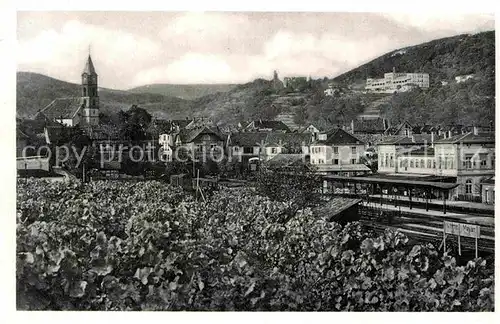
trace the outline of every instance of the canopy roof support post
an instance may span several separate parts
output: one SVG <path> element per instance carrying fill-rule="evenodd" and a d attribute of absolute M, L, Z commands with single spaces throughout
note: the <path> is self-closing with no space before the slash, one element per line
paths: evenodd
<path fill-rule="evenodd" d="M 446 214 L 446 194 L 447 194 L 443 189 L 443 213 Z"/>
<path fill-rule="evenodd" d="M 411 211 L 412 207 L 412 188 L 410 187 L 408 187 L 409 197 L 409 208 Z"/>
<path fill-rule="evenodd" d="M 429 203 L 430 189 L 428 189 L 425 191 L 426 201 L 426 211 L 429 211 Z"/>

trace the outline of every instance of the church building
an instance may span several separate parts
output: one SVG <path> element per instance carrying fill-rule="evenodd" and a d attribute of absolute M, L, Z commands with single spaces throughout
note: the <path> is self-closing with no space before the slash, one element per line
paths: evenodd
<path fill-rule="evenodd" d="M 90 53 L 81 76 L 81 97 L 57 98 L 35 115 L 35 119 L 41 118 L 57 122 L 70 127 L 78 125 L 87 126 L 94 126 L 99 124 L 99 106 L 98 83 L 98 77 L 90 55 Z"/>

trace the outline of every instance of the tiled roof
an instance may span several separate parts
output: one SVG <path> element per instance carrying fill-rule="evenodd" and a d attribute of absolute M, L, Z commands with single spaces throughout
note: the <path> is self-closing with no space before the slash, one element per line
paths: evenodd
<path fill-rule="evenodd" d="M 81 98 L 77 97 L 73 97 L 71 98 L 58 98 L 54 100 L 47 106 L 41 110 L 38 114 L 42 114 L 51 120 L 62 118 L 65 119 L 70 119 L 75 117 L 80 110 L 82 106 L 81 102 Z"/>
<path fill-rule="evenodd" d="M 254 127 L 257 129 L 266 129 L 279 130 L 288 131 L 290 130 L 288 126 L 281 121 L 267 120 L 255 120 L 254 122 L 253 120 Z M 251 122 L 244 128 L 248 128 L 252 122 Z"/>
<path fill-rule="evenodd" d="M 492 131 L 488 133 L 478 133 L 478 135 L 474 135 L 474 133 L 469 133 L 456 135 L 449 138 L 436 140 L 435 139 L 435 143 L 444 143 L 453 144 L 464 143 L 468 144 L 477 143 L 495 143 L 495 135 Z"/>
<path fill-rule="evenodd" d="M 314 211 L 315 215 L 326 217 L 331 221 L 338 219 L 336 216 L 348 209 L 362 202 L 362 199 L 351 198 L 337 197 L 333 197 L 333 198 L 321 206 L 316 208 Z"/>
<path fill-rule="evenodd" d="M 387 134 L 396 134 L 403 126 L 407 125 L 412 128 L 414 127 L 408 122 L 406 120 L 398 125 L 394 125 L 388 128 L 386 131 Z"/>
<path fill-rule="evenodd" d="M 257 146 L 262 143 L 264 143 L 268 135 L 268 133 L 258 132 L 243 132 L 239 133 L 235 133 L 230 135 L 230 145 L 233 146 L 250 147 Z"/>
<path fill-rule="evenodd" d="M 292 145 L 298 146 L 307 145 L 311 144 L 312 140 L 311 134 L 307 133 L 280 133 L 273 132 L 269 133 L 265 141 L 266 145 Z"/>
<path fill-rule="evenodd" d="M 286 167 L 299 164 L 303 162 L 305 162 L 305 155 L 301 154 L 278 154 L 268 161 L 266 163 L 267 166 L 271 168 L 277 168 Z"/>
<path fill-rule="evenodd" d="M 354 132 L 376 133 L 383 133 L 385 130 L 384 120 L 379 118 L 377 119 L 368 119 L 354 120 L 353 123 L 354 128 Z"/>
<path fill-rule="evenodd" d="M 191 142 L 196 139 L 199 135 L 206 134 L 211 134 L 215 135 L 221 139 L 222 140 L 224 140 L 224 137 L 218 130 L 207 127 L 196 127 L 198 128 L 188 129 L 184 129 L 180 131 L 179 135 L 182 142 L 183 143 L 187 143 Z"/>
<path fill-rule="evenodd" d="M 311 134 L 307 133 L 291 133 L 269 132 L 243 132 L 239 133 L 235 133 L 231 135 L 230 140 L 231 141 L 230 145 L 235 146 L 251 147 L 260 145 L 264 144 L 267 146 L 279 145 L 288 146 L 307 146 L 311 144 L 312 140 Z"/>
<path fill-rule="evenodd" d="M 389 136 L 385 137 L 378 142 L 377 141 L 377 145 L 403 145 L 422 144 L 431 143 L 432 141 L 432 135 L 428 134 L 414 134 L 410 137 L 402 135 Z"/>
<path fill-rule="evenodd" d="M 326 140 L 319 140 L 314 143 L 316 143 L 320 144 L 335 145 L 349 145 L 351 144 L 356 145 L 363 144 L 365 143 L 355 136 L 339 128 L 338 128 L 328 133 L 327 132 L 327 136 Z"/>
<path fill-rule="evenodd" d="M 48 119 L 45 116 L 41 115 L 36 119 L 23 119 L 18 121 L 18 126 L 17 124 L 18 129 L 22 131 L 29 136 L 33 136 L 37 134 L 41 134 L 44 132 L 44 128 L 47 126 L 53 126 L 62 125 L 58 123 Z"/>

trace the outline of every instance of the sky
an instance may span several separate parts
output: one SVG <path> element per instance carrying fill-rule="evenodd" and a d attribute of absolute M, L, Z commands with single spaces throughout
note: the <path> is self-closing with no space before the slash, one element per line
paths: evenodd
<path fill-rule="evenodd" d="M 117 89 L 129 89 L 136 86 L 157 83 L 189 84 L 194 83 L 246 83 L 258 78 L 272 79 L 273 70 L 277 70 L 279 77 L 292 76 L 309 76 L 313 78 L 334 77 L 383 54 L 400 48 L 439 38 L 465 33 L 474 33 L 494 29 L 494 14 L 366 13 L 232 12 L 108 12 L 20 11 L 17 15 L 17 70 L 41 73 L 65 81 L 78 83 L 87 57 L 90 52 L 99 77 L 100 86 Z"/>

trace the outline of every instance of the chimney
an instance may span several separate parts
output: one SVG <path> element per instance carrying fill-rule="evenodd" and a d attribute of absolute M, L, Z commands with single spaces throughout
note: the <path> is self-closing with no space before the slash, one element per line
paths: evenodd
<path fill-rule="evenodd" d="M 393 67 L 393 73 L 397 72 L 396 71 L 395 67 Z"/>
<path fill-rule="evenodd" d="M 434 147 L 434 133 L 432 130 L 431 135 L 431 147 Z"/>
<path fill-rule="evenodd" d="M 474 135 L 478 135 L 478 129 L 475 125 L 473 128 L 473 133 Z"/>
<path fill-rule="evenodd" d="M 351 120 L 351 133 L 354 134 L 354 122 L 355 121 Z"/>
<path fill-rule="evenodd" d="M 451 138 L 452 136 L 452 132 L 450 129 L 448 132 L 448 138 Z"/>
<path fill-rule="evenodd" d="M 415 139 L 413 134 L 412 133 L 411 137 L 413 144 L 415 141 Z"/>

